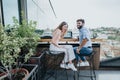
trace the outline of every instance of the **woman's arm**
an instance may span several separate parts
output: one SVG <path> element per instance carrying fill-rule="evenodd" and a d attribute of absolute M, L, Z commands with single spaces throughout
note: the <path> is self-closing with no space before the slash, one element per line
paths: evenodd
<path fill-rule="evenodd" d="M 65 34 L 67 33 L 67 30 L 63 30 L 61 33 L 61 38 L 63 39 Z"/>
<path fill-rule="evenodd" d="M 61 36 L 61 31 L 60 30 L 56 30 L 53 34 L 53 39 L 52 37 L 51 43 L 58 47 L 60 47 L 58 44 L 58 42 Z"/>

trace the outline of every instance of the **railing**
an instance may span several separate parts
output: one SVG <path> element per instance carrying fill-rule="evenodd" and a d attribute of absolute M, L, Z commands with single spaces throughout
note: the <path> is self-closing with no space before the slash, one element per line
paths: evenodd
<path fill-rule="evenodd" d="M 59 41 L 64 42 L 77 42 L 79 41 L 75 38 L 70 38 L 72 39 L 62 39 Z M 104 39 L 91 39 L 93 43 L 94 42 L 102 42 L 106 40 Z M 52 40 L 50 39 L 41 39 L 37 42 L 50 42 Z"/>
<path fill-rule="evenodd" d="M 99 69 L 100 59 L 100 43 L 92 43 L 93 50 L 97 53 L 94 55 L 94 60 L 95 66 L 94 64 L 95 69 Z M 39 47 L 45 49 L 45 48 L 48 49 L 50 44 L 51 43 L 47 42 L 43 41 L 45 42 L 40 42 L 38 43 Z M 78 46 L 79 46 L 79 42 L 61 42 L 58 44 L 65 45 L 73 45 L 73 47 Z"/>

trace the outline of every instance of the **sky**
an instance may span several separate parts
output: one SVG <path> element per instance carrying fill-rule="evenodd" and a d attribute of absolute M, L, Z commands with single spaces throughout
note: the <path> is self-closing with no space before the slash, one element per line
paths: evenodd
<path fill-rule="evenodd" d="M 70 30 L 71 29 L 76 28 L 76 20 L 80 18 L 86 19 L 85 20 L 85 26 L 89 28 L 107 27 L 120 27 L 120 0 L 51 0 L 53 6 L 57 17 L 57 19 L 54 15 L 50 6 L 49 1 L 50 0 L 27 0 L 28 19 L 30 20 L 34 20 L 38 22 L 37 28 L 41 29 L 45 29 L 48 28 L 53 29 L 57 27 L 62 21 L 66 21 L 69 25 Z M 4 4 L 3 3 L 5 10 L 4 8 L 6 23 L 9 24 L 7 23 L 12 23 L 12 19 L 11 21 L 12 16 L 14 16 L 18 17 L 17 7 L 16 2 L 17 4 L 17 0 L 10 0 L 12 1 L 7 0 L 3 0 Z"/>
<path fill-rule="evenodd" d="M 120 27 L 120 0 L 51 0 L 52 3 L 54 7 L 57 17 L 57 18 L 59 22 L 64 20 L 68 22 L 70 27 L 70 28 L 74 28 L 75 25 L 76 27 L 76 20 L 80 18 L 86 19 L 85 20 L 86 24 L 85 25 L 90 28 L 94 28 L 103 26 L 106 27 Z"/>
<path fill-rule="evenodd" d="M 12 18 L 14 15 L 18 20 L 18 9 L 17 0 L 10 0 L 12 1 L 8 0 L 2 0 L 3 4 L 3 9 L 4 17 L 4 21 L 6 25 L 11 24 L 13 23 Z"/>

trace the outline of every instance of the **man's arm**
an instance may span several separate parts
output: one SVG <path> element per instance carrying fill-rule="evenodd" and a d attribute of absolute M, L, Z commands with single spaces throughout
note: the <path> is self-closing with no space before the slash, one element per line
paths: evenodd
<path fill-rule="evenodd" d="M 86 38 L 84 39 L 83 39 L 81 43 L 77 49 L 77 53 L 79 53 L 80 49 L 87 43 L 88 39 Z"/>

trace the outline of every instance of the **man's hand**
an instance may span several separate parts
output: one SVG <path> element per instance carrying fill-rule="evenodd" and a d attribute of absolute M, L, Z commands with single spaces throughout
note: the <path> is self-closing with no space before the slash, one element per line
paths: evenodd
<path fill-rule="evenodd" d="M 80 53 L 81 48 L 86 44 L 87 40 L 88 41 L 86 37 L 85 39 L 83 39 L 81 44 L 79 46 L 76 51 L 79 55 Z"/>
<path fill-rule="evenodd" d="M 79 55 L 80 53 L 80 49 L 82 48 L 77 48 L 76 51 Z"/>

